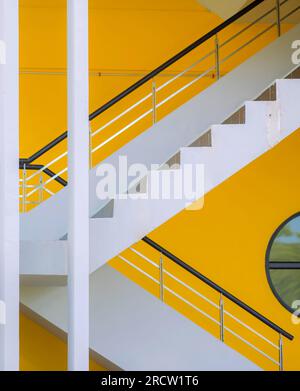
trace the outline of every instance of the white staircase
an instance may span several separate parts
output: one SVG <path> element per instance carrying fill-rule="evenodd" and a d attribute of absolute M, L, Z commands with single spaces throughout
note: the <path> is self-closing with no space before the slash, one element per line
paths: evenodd
<path fill-rule="evenodd" d="M 280 80 L 276 82 L 277 101 L 271 102 L 261 102 L 247 101 L 247 98 L 254 99 L 274 83 L 278 76 L 284 77 L 292 71 L 295 66 L 290 61 L 290 43 L 300 34 L 300 27 L 297 26 L 207 89 L 128 144 L 105 161 L 113 165 L 118 169 L 118 160 L 120 156 L 127 156 L 129 165 L 133 163 L 143 163 L 149 168 L 152 163 L 163 164 L 180 150 L 181 164 L 196 164 L 201 163 L 205 165 L 205 193 L 216 186 L 269 149 L 299 127 L 300 115 L 295 97 L 299 94 L 299 80 Z M 116 199 L 112 208 L 110 200 L 100 200 L 96 198 L 97 167 L 91 170 L 91 221 L 91 250 L 90 271 L 94 272 L 105 263 L 182 210 L 190 200 L 158 200 L 144 199 L 134 200 L 128 199 L 124 200 Z M 67 249 L 66 240 L 67 226 L 67 187 L 30 212 L 23 215 L 21 223 L 21 273 L 26 283 L 61 283 L 67 272 Z M 237 125 L 212 125 L 217 118 L 222 121 L 244 105 L 246 112 L 246 123 Z M 212 146 L 202 146 L 198 148 L 186 148 L 210 129 L 212 133 Z M 105 217 L 107 208 L 111 209 L 111 217 Z M 128 189 L 118 189 L 119 193 L 124 193 Z M 280 51 L 281 57 L 276 56 Z"/>
<path fill-rule="evenodd" d="M 274 146 L 300 126 L 300 114 L 296 97 L 300 92 L 300 79 L 284 79 L 276 82 L 277 101 L 251 101 L 245 103 L 245 109 L 246 119 L 245 124 L 234 124 L 212 125 L 211 130 L 212 146 L 189 147 L 181 148 L 180 153 L 180 162 L 182 166 L 189 164 L 195 167 L 200 164 L 204 165 L 204 174 L 205 182 L 204 193 L 208 192 Z M 114 201 L 113 213 L 111 217 L 104 217 L 92 218 L 90 222 L 91 236 L 91 253 L 90 268 L 92 272 L 136 242 L 160 225 L 182 210 L 191 200 L 184 199 L 158 200 L 144 199 L 144 194 L 140 194 L 136 199 L 118 199 Z M 21 242 L 22 266 L 21 272 L 25 276 L 30 276 L 27 281 L 32 281 L 32 276 L 67 276 L 67 240 L 43 241 L 25 241 Z M 165 170 L 160 170 L 159 176 L 165 175 Z M 203 191 L 196 198 L 202 197 Z"/>
<path fill-rule="evenodd" d="M 132 199 L 100 200 L 96 197 L 97 171 L 97 166 L 90 173 L 90 198 L 91 257 L 90 261 L 91 281 L 91 350 L 108 366 L 129 370 L 239 370 L 258 370 L 256 366 L 174 311 L 104 264 L 182 210 L 190 200 L 170 200 Z M 119 156 L 128 156 L 128 164 L 141 163 L 150 168 L 151 164 L 162 164 L 179 156 L 181 168 L 186 164 L 204 164 L 205 172 L 204 195 L 280 142 L 300 126 L 299 96 L 300 92 L 300 80 L 284 78 L 296 68 L 291 62 L 291 42 L 299 38 L 300 26 L 297 26 L 172 113 L 104 161 L 118 168 Z M 67 333 L 67 289 L 65 285 L 67 273 L 67 187 L 31 211 L 23 215 L 21 221 L 21 272 L 24 285 L 21 291 L 21 301 L 25 310 L 55 332 Z M 245 123 L 225 124 L 225 120 L 245 106 Z M 266 90 L 275 84 L 276 101 L 254 101 Z M 202 136 L 211 130 L 211 145 L 202 141 Z M 117 193 L 124 194 L 128 189 L 119 188 Z"/>

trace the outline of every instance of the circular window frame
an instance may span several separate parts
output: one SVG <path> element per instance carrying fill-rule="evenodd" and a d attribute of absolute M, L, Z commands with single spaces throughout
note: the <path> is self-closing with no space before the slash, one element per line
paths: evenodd
<path fill-rule="evenodd" d="M 298 217 L 300 217 L 300 211 L 292 215 L 280 224 L 276 230 L 275 230 L 268 243 L 265 259 L 265 269 L 268 282 L 271 289 L 274 295 L 281 305 L 291 313 L 294 314 L 295 310 L 283 301 L 283 300 L 278 293 L 273 283 L 271 278 L 269 265 L 270 261 L 270 254 L 272 246 L 278 234 L 282 229 L 285 225 L 286 225 L 291 221 Z"/>

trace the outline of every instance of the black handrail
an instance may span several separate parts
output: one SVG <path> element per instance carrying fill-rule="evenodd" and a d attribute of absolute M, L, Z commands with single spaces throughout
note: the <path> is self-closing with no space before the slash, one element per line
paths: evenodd
<path fill-rule="evenodd" d="M 143 85 L 166 69 L 189 53 L 196 48 L 211 38 L 230 25 L 265 1 L 266 0 L 255 0 L 250 4 L 209 32 L 164 63 L 138 81 L 118 95 L 89 115 L 89 120 L 91 121 L 120 101 Z M 67 130 L 65 132 L 48 144 L 29 158 L 19 160 L 24 164 L 31 163 L 53 148 L 65 139 L 67 138 Z"/>
<path fill-rule="evenodd" d="M 227 298 L 259 320 L 283 336 L 290 340 L 294 339 L 293 335 L 284 330 L 268 319 L 243 302 L 228 292 L 196 270 L 177 257 L 149 238 L 145 236 L 142 240 L 156 250 L 171 260 L 176 264 L 193 275 L 194 276 Z"/>
<path fill-rule="evenodd" d="M 44 154 L 50 150 L 65 139 L 67 138 L 68 133 L 67 131 L 65 132 L 56 138 L 48 144 L 35 153 L 30 157 L 26 159 L 20 159 L 20 164 L 30 164 Z"/>
<path fill-rule="evenodd" d="M 31 163 L 60 143 L 62 141 L 67 138 L 67 131 L 66 131 L 41 149 L 30 157 L 26 159 L 24 158 L 19 159 L 19 168 L 22 169 L 35 170 L 34 166 L 35 167 L 40 167 L 35 169 L 37 170 L 41 169 L 45 166 L 41 165 L 32 165 Z M 43 172 L 50 177 L 55 177 L 55 181 L 62 185 L 62 186 L 66 187 L 68 183 L 62 177 L 58 176 L 51 170 L 47 168 L 43 170 Z"/>
<path fill-rule="evenodd" d="M 101 107 L 95 111 L 90 115 L 90 120 L 92 120 L 111 107 L 127 96 L 140 87 L 158 75 L 179 60 L 199 46 L 211 38 L 243 16 L 252 10 L 266 0 L 255 0 L 250 4 L 240 11 L 200 38 L 180 52 L 148 74 L 121 93 Z"/>

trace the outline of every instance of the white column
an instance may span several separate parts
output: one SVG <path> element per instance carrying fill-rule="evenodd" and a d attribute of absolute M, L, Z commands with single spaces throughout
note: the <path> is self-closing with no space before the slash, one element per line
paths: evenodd
<path fill-rule="evenodd" d="M 84 371 L 89 369 L 89 122 L 88 118 L 89 114 L 88 59 L 88 0 L 68 0 L 68 124 L 69 190 L 68 268 L 69 328 L 68 345 L 68 360 L 69 370 Z"/>
<path fill-rule="evenodd" d="M 18 165 L 19 157 L 19 63 L 18 36 L 19 32 L 18 9 L 18 0 L 0 0 L 0 157 L 1 161 L 0 166 L 0 370 L 6 370 L 11 371 L 19 369 L 19 201 L 18 197 L 19 191 L 18 187 L 19 181 Z"/>

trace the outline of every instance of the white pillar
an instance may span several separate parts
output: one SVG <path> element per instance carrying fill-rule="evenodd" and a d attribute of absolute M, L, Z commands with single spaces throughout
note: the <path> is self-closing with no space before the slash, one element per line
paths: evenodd
<path fill-rule="evenodd" d="M 0 0 L 0 156 L 1 160 L 0 167 L 0 370 L 6 370 L 11 371 L 19 369 L 19 198 L 19 175 L 18 171 L 19 151 L 19 57 L 18 43 L 19 37 L 18 0 Z"/>
<path fill-rule="evenodd" d="M 68 288 L 69 310 L 68 362 L 69 370 L 84 371 L 89 369 L 89 118 L 89 109 L 88 44 L 88 0 L 68 0 L 68 124 L 69 192 L 68 262 Z"/>

